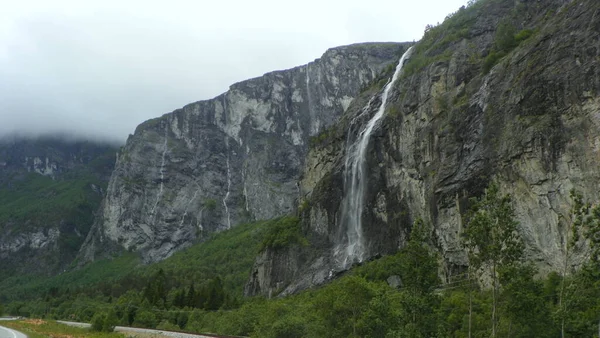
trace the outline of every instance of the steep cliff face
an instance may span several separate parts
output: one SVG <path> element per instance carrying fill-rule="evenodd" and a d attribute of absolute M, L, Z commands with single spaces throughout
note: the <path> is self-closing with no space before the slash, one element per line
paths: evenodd
<path fill-rule="evenodd" d="M 59 138 L 46 137 L 37 139 L 5 139 L 0 142 L 0 269 L 3 273 L 2 278 L 10 277 L 12 272 L 31 273 L 55 273 L 70 263 L 86 237 L 93 221 L 95 211 L 99 206 L 114 165 L 115 148 L 109 145 L 82 141 L 66 141 Z"/>
<path fill-rule="evenodd" d="M 153 120 L 141 124 L 119 153 L 115 170 L 109 184 L 106 198 L 101 209 L 102 216 L 81 251 L 88 260 L 109 243 L 125 249 L 141 251 L 146 261 L 157 261 L 213 232 L 227 229 L 246 220 L 271 218 L 292 212 L 300 195 L 298 179 L 303 166 L 310 138 L 335 122 L 361 90 L 389 65 L 395 63 L 406 47 L 400 44 L 385 43 L 381 44 L 362 44 L 330 49 L 319 59 L 304 66 L 273 73 L 232 85 L 229 91 L 211 100 L 197 102 Z"/>
<path fill-rule="evenodd" d="M 565 259 L 566 224 L 570 221 L 570 190 L 577 189 L 591 202 L 597 202 L 600 179 L 600 79 L 600 4 L 596 1 L 522 1 L 482 0 L 470 7 L 459 11 L 424 36 L 392 93 L 386 116 L 372 137 L 367 157 L 368 179 L 362 222 L 368 257 L 394 252 L 406 242 L 413 221 L 419 217 L 432 225 L 434 240 L 443 257 L 446 276 L 461 271 L 468 263 L 460 242 L 464 216 L 470 197 L 479 196 L 490 182 L 498 182 L 502 192 L 512 194 L 528 259 L 536 263 L 543 272 L 562 269 Z M 264 252 L 258 260 L 246 290 L 246 294 L 286 294 L 325 282 L 339 271 L 333 253 L 344 225 L 341 221 L 342 202 L 347 192 L 343 188 L 347 142 L 378 108 L 380 92 L 366 91 L 353 102 L 339 125 L 329 131 L 328 137 L 309 151 L 301 186 L 304 202 L 301 209 L 305 233 L 312 246 L 281 249 L 276 253 Z M 575 254 L 568 258 L 567 265 L 578 265 L 585 257 L 585 244 L 580 242 Z"/>

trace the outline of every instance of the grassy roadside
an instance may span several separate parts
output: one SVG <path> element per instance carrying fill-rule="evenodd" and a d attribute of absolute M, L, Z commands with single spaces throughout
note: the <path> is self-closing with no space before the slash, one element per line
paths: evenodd
<path fill-rule="evenodd" d="M 28 336 L 28 338 L 45 338 L 49 337 L 54 338 L 124 338 L 125 334 L 117 333 L 93 332 L 86 328 L 81 328 L 73 327 L 53 321 L 48 321 L 37 319 L 29 319 L 31 320 L 8 321 L 1 323 L 2 325 L 22 332 Z"/>

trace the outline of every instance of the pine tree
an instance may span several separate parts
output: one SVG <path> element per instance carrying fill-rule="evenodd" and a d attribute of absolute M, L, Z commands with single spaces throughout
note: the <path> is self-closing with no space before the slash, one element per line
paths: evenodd
<path fill-rule="evenodd" d="M 194 285 L 193 281 L 188 291 L 186 299 L 186 305 L 193 308 L 196 307 L 196 299 L 197 297 Z"/>

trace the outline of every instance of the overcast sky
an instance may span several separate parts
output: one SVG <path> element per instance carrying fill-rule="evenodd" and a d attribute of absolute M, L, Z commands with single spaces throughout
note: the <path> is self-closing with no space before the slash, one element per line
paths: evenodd
<path fill-rule="evenodd" d="M 212 98 L 227 90 L 230 84 L 274 70 L 284 69 L 308 63 L 321 55 L 327 48 L 364 41 L 410 41 L 420 39 L 426 24 L 441 22 L 447 14 L 466 4 L 467 0 L 305 0 L 301 1 L 267 0 L 157 1 L 151 0 L 127 1 L 0 0 L 0 136 L 13 132 L 29 134 L 65 132 L 87 137 L 106 138 L 123 142 L 139 123 L 171 111 L 191 102 Z"/>

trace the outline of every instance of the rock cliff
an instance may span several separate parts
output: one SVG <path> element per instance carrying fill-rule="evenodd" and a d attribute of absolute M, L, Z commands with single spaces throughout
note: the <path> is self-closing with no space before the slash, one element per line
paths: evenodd
<path fill-rule="evenodd" d="M 600 3 L 592 0 L 551 0 L 545 1 L 481 0 L 447 17 L 444 23 L 426 32 L 390 96 L 386 115 L 372 136 L 367 155 L 367 186 L 362 221 L 368 257 L 392 253 L 405 244 L 413 221 L 419 218 L 432 225 L 432 236 L 444 262 L 444 277 L 461 272 L 468 264 L 460 239 L 465 211 L 469 208 L 469 198 L 480 195 L 490 182 L 496 182 L 504 193 L 512 194 L 527 257 L 544 272 L 562 269 L 566 259 L 568 265 L 577 266 L 585 259 L 585 243 L 579 243 L 575 254 L 567 258 L 564 251 L 570 214 L 570 190 L 577 189 L 591 202 L 597 202 L 600 173 Z M 247 295 L 284 295 L 325 282 L 340 271 L 332 256 L 342 229 L 342 202 L 345 197 L 344 178 L 347 144 L 380 106 L 381 87 L 367 89 L 352 103 L 344 116 L 310 149 L 304 166 L 300 189 L 303 201 L 299 207 L 304 233 L 311 245 L 267 250 L 258 257 L 246 290 Z"/>
<path fill-rule="evenodd" d="M 310 140 L 337 121 L 347 109 L 351 101 L 387 67 L 395 63 L 407 46 L 393 42 L 354 45 L 330 49 L 320 58 L 306 65 L 287 70 L 268 73 L 261 77 L 234 84 L 227 92 L 213 99 L 190 104 L 181 109 L 141 124 L 118 154 L 115 170 L 110 180 L 101 213 L 80 254 L 86 260 L 91 260 L 108 246 L 141 252 L 146 262 L 161 260 L 211 233 L 229 228 L 247 220 L 272 218 L 293 212 L 300 194 L 298 182 Z"/>
<path fill-rule="evenodd" d="M 83 141 L 66 141 L 59 137 L 43 137 L 36 139 L 8 138 L 0 140 L 0 270 L 3 278 L 10 277 L 12 272 L 27 273 L 55 273 L 65 268 L 73 259 L 87 235 L 93 221 L 95 211 L 99 206 L 114 165 L 116 148 L 110 145 Z"/>

